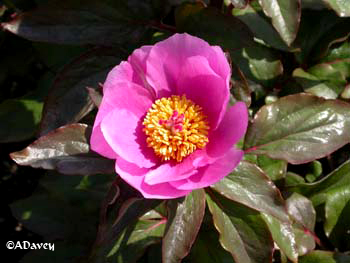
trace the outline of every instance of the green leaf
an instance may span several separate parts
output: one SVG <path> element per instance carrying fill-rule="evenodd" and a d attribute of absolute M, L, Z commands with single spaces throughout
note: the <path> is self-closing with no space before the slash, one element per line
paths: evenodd
<path fill-rule="evenodd" d="M 233 15 L 245 23 L 250 29 L 253 33 L 255 37 L 262 40 L 263 42 L 272 47 L 278 49 L 285 51 L 289 50 L 288 46 L 284 43 L 280 36 L 273 26 L 261 16 L 260 16 L 258 12 L 248 4 L 244 9 L 233 9 L 232 12 Z"/>
<path fill-rule="evenodd" d="M 75 176 L 64 176 L 51 173 L 40 180 L 39 185 L 35 192 L 28 198 L 16 201 L 11 206 L 12 213 L 23 225 L 27 229 L 41 236 L 44 242 L 54 243 L 55 247 L 55 251 L 43 250 L 35 250 L 25 255 L 21 262 L 52 262 L 56 263 L 65 262 L 72 262 L 85 257 L 89 253 L 91 243 L 95 239 L 96 227 L 98 220 L 99 205 L 109 184 L 111 177 L 107 176 L 95 176 L 91 177 Z M 85 187 L 79 187 L 84 182 Z"/>
<path fill-rule="evenodd" d="M 43 103 L 35 100 L 25 99 L 10 99 L 5 101 L 0 104 L 0 143 L 13 142 L 20 141 L 28 139 L 34 136 L 37 129 L 40 121 Z"/>
<path fill-rule="evenodd" d="M 347 161 L 342 165 L 331 173 L 321 180 L 311 184 L 300 184 L 290 188 L 293 191 L 297 191 L 310 198 L 315 207 L 325 203 L 325 222 L 324 227 L 326 235 L 330 237 L 330 239 L 334 245 L 343 250 L 347 250 L 350 249 L 350 239 L 347 233 L 350 226 L 349 222 L 350 200 L 350 161 Z"/>
<path fill-rule="evenodd" d="M 144 0 L 140 4 L 140 1 L 125 1 L 121 0 L 113 1 L 106 0 L 100 1 L 86 0 L 83 5 L 80 0 L 67 1 L 55 0 L 41 6 L 33 11 L 25 12 L 17 16 L 11 21 L 6 23 L 2 23 L 1 27 L 15 34 L 34 41 L 47 42 L 62 44 L 74 44 L 81 45 L 86 44 L 101 45 L 105 46 L 132 43 L 136 43 L 152 33 L 151 28 L 155 20 L 161 19 L 164 15 L 164 10 L 158 13 L 164 4 L 160 1 Z"/>
<path fill-rule="evenodd" d="M 276 78 L 282 75 L 283 71 L 283 66 L 278 53 L 269 48 L 259 44 L 254 44 L 253 46 L 242 49 L 242 50 L 231 52 L 232 62 L 240 68 L 247 77 L 249 79 L 261 84 L 265 85 L 269 85 L 273 83 Z"/>
<path fill-rule="evenodd" d="M 280 220 L 270 215 L 266 214 L 262 214 L 262 217 L 267 225 L 272 236 L 274 241 L 287 257 L 294 262 L 297 262 L 298 254 L 296 240 L 294 232 L 292 227 L 291 222 L 283 222 Z"/>
<path fill-rule="evenodd" d="M 294 222 L 293 226 L 293 230 L 295 235 L 296 241 L 296 245 L 298 249 L 298 254 L 303 255 L 312 251 L 315 247 L 315 239 L 319 239 L 315 236 L 314 231 L 316 220 L 316 213 L 311 201 L 305 197 L 297 193 L 293 193 L 286 201 L 286 204 L 288 212 Z"/>
<path fill-rule="evenodd" d="M 142 251 L 148 246 L 156 242 L 158 242 L 164 228 L 165 221 L 161 219 L 158 213 L 152 213 L 152 216 L 156 215 L 153 221 L 148 219 L 146 213 L 153 209 L 162 202 L 161 200 L 147 199 L 142 198 L 139 192 L 117 177 L 111 186 L 105 198 L 102 203 L 100 214 L 100 219 L 96 241 L 92 249 L 89 262 L 99 263 L 105 262 L 110 260 L 120 262 L 131 262 L 122 260 L 124 259 L 137 258 L 142 255 Z M 133 255 L 124 254 L 128 251 L 135 254 Z M 140 251 L 134 251 L 136 246 Z M 144 219 L 141 217 L 145 215 Z"/>
<path fill-rule="evenodd" d="M 233 260 L 231 254 L 224 250 L 219 242 L 219 235 L 214 227 L 213 222 L 209 221 L 207 224 L 203 223 L 196 239 L 190 252 L 189 256 L 185 258 L 183 262 L 200 263 L 233 263 Z"/>
<path fill-rule="evenodd" d="M 241 9 L 245 8 L 248 4 L 249 1 L 247 0 L 225 0 L 225 2 L 228 6 L 228 4 L 232 4 L 234 8 L 238 8 Z"/>
<path fill-rule="evenodd" d="M 303 10 L 299 32 L 295 42 L 295 46 L 300 48 L 301 52 L 295 55 L 301 64 L 306 65 L 310 63 L 314 63 L 327 54 L 328 50 L 333 44 L 344 41 L 349 35 L 349 19 L 341 19 L 333 12 L 325 10 L 318 11 L 314 10 Z"/>
<path fill-rule="evenodd" d="M 194 190 L 182 200 L 172 200 L 168 202 L 169 212 L 166 232 L 163 239 L 163 251 L 162 255 L 164 263 L 179 262 L 188 254 L 190 249 L 196 238 L 202 222 L 205 210 L 205 191 L 201 189 L 199 190 Z"/>
<path fill-rule="evenodd" d="M 43 135 L 52 130 L 64 125 L 77 122 L 81 119 L 94 108 L 94 104 L 90 98 L 86 86 L 98 88 L 99 83 L 103 83 L 109 71 L 122 60 L 117 56 L 118 52 L 115 50 L 105 48 L 103 49 L 94 49 L 87 52 L 63 68 L 56 77 L 50 92 L 47 97 L 44 107 L 44 112 L 41 123 L 40 135 Z"/>
<path fill-rule="evenodd" d="M 55 169 L 64 174 L 78 174 L 87 175 L 101 173 L 114 173 L 114 164 L 113 160 L 105 159 L 90 151 L 89 142 L 90 140 L 91 128 L 84 124 L 71 124 L 55 130 L 45 136 L 41 137 L 23 150 L 17 152 L 11 153 L 11 157 L 18 165 L 29 165 L 35 168 Z"/>
<path fill-rule="evenodd" d="M 260 168 L 268 175 L 271 180 L 275 181 L 284 178 L 285 175 L 287 170 L 287 162 L 286 162 L 282 160 L 275 160 L 268 157 L 264 155 L 260 155 L 257 159 L 257 163 Z"/>
<path fill-rule="evenodd" d="M 215 45 L 219 45 L 225 49 L 230 51 L 239 49 L 253 44 L 253 36 L 248 27 L 238 19 L 232 16 L 225 16 L 217 9 L 210 7 L 204 8 L 202 4 L 196 3 L 198 4 L 184 4 L 176 9 L 176 25 L 178 30 L 181 31 L 186 32 L 204 39 L 210 43 Z"/>
<path fill-rule="evenodd" d="M 272 215 L 284 222 L 289 222 L 289 219 L 285 209 L 285 205 L 280 193 L 273 183 L 264 173 L 260 168 L 253 164 L 245 161 L 242 161 L 235 169 L 234 171 L 219 182 L 211 187 L 218 192 L 227 198 L 247 206 L 255 210 Z"/>
<path fill-rule="evenodd" d="M 265 154 L 274 159 L 281 159 L 294 164 L 306 163 L 325 156 L 346 144 L 350 141 L 350 104 L 337 100 L 327 100 L 307 94 L 297 94 L 284 97 L 280 99 L 276 102 L 262 107 L 255 116 L 246 134 L 244 148 L 249 152 L 256 154 Z"/>
<path fill-rule="evenodd" d="M 341 88 L 337 85 L 339 81 L 338 80 L 334 83 L 328 80 L 324 81 L 300 68 L 298 68 L 293 71 L 293 76 L 296 80 L 303 88 L 305 92 L 327 99 L 336 99 L 341 91 Z"/>
<path fill-rule="evenodd" d="M 299 263 L 332 263 L 349 263 L 350 261 L 350 256 L 346 254 L 336 252 L 316 250 L 304 256 L 299 258 Z"/>
<path fill-rule="evenodd" d="M 342 17 L 349 17 L 350 15 L 350 6 L 348 2 L 343 0 L 322 0 L 335 11 L 336 11 L 337 14 Z"/>
<path fill-rule="evenodd" d="M 266 15 L 271 18 L 273 25 L 279 33 L 281 37 L 289 47 L 294 40 L 296 36 L 298 31 L 301 13 L 301 0 L 259 0 L 259 2 Z"/>
<path fill-rule="evenodd" d="M 164 232 L 165 227 L 166 219 L 159 214 L 153 210 L 147 212 L 144 216 L 140 217 L 137 223 L 131 225 L 125 229 L 116 242 L 114 246 L 105 259 L 109 262 L 116 262 L 121 263 L 136 262 L 144 253 L 147 247 L 151 245 L 156 243 L 160 243 Z"/>
<path fill-rule="evenodd" d="M 312 183 L 305 183 L 299 184 L 290 188 L 291 191 L 295 191 L 311 199 L 315 207 L 325 203 L 328 193 L 342 189 L 345 186 L 350 186 L 350 161 L 346 161 L 346 162 L 322 179 L 316 182 Z"/>
<path fill-rule="evenodd" d="M 249 208 L 235 202 L 233 202 L 218 195 L 212 197 L 207 196 L 207 200 L 210 211 L 212 213 L 215 226 L 220 234 L 220 242 L 224 249 L 231 253 L 236 263 L 255 263 L 259 262 L 264 263 L 269 261 L 272 255 L 273 247 L 273 242 L 268 229 L 265 223 L 262 219 L 259 213 Z"/>
<path fill-rule="evenodd" d="M 350 241 L 350 239 L 345 237 L 344 233 L 346 233 L 350 227 L 349 221 L 350 203 L 350 185 L 343 185 L 345 186 L 329 191 L 327 194 L 327 198 L 325 206 L 325 214 L 326 220 L 324 226 L 325 232 L 327 236 L 331 236 L 332 240 L 336 241 L 338 247 L 343 246 L 340 244 L 344 244 Z M 340 237 L 343 235 L 344 239 Z M 335 229 L 334 233 L 331 232 Z"/>

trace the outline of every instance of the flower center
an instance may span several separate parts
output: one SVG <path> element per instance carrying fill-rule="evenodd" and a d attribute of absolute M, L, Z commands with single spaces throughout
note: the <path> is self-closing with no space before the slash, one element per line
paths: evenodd
<path fill-rule="evenodd" d="M 207 118 L 202 112 L 202 108 L 190 100 L 186 99 L 185 95 L 180 96 L 174 95 L 173 96 L 156 100 L 148 112 L 143 122 L 144 128 L 143 130 L 146 134 L 148 147 L 152 147 L 156 155 L 162 158 L 163 161 L 174 159 L 179 162 L 184 158 L 199 148 L 203 148 L 208 142 L 208 132 L 209 128 Z"/>

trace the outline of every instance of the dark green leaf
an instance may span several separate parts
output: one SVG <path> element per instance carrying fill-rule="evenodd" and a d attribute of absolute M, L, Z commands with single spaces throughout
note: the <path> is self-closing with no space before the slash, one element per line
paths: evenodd
<path fill-rule="evenodd" d="M 247 0 L 229 0 L 225 1 L 233 5 L 234 8 L 237 8 L 241 9 L 245 8 L 248 4 L 249 1 Z"/>
<path fill-rule="evenodd" d="M 266 223 L 272 235 L 274 241 L 288 258 L 294 262 L 297 262 L 298 255 L 296 239 L 291 223 L 292 222 L 283 222 L 280 220 L 270 215 L 266 214 L 262 214 L 262 217 Z"/>
<path fill-rule="evenodd" d="M 114 161 L 103 158 L 96 154 L 90 151 L 89 144 L 91 129 L 90 127 L 84 124 L 71 124 L 55 130 L 45 136 L 41 137 L 22 151 L 12 153 L 11 158 L 20 165 L 29 165 L 35 168 L 56 169 L 60 172 L 66 174 L 80 174 L 85 175 L 101 173 L 113 173 L 114 169 Z"/>
<path fill-rule="evenodd" d="M 350 161 L 348 161 L 321 180 L 311 184 L 306 184 L 306 183 L 297 185 L 291 188 L 293 191 L 297 191 L 310 198 L 315 207 L 325 203 L 325 224 L 324 226 L 326 235 L 329 236 L 334 245 L 344 250 L 350 249 L 350 239 L 347 232 L 350 227 L 349 221 L 350 201 Z"/>
<path fill-rule="evenodd" d="M 281 37 L 289 47 L 296 37 L 299 26 L 301 11 L 301 0 L 258 0 L 263 9 L 266 15 L 270 17 L 273 25 L 279 33 Z"/>
<path fill-rule="evenodd" d="M 336 11 L 337 14 L 342 17 L 346 17 L 350 16 L 350 7 L 349 2 L 342 0 L 323 0 L 326 4 Z"/>
<path fill-rule="evenodd" d="M 253 46 L 242 49 L 238 51 L 231 52 L 232 62 L 240 68 L 247 78 L 256 82 L 260 83 L 264 85 L 269 85 L 279 76 L 283 73 L 283 66 L 278 53 L 262 45 L 254 44 Z"/>
<path fill-rule="evenodd" d="M 297 193 L 293 193 L 292 196 L 287 199 L 286 204 L 288 212 L 294 222 L 293 226 L 293 230 L 295 234 L 296 240 L 296 245 L 298 249 L 298 254 L 303 255 L 311 251 L 315 248 L 315 242 L 314 237 L 318 240 L 314 233 L 314 229 L 316 221 L 316 213 L 313 206 L 311 201 L 305 197 Z"/>
<path fill-rule="evenodd" d="M 207 40 L 211 44 L 219 45 L 225 49 L 230 50 L 236 50 L 253 44 L 253 36 L 248 27 L 238 19 L 232 16 L 224 16 L 219 10 L 210 7 L 204 8 L 202 4 L 196 3 L 198 4 L 185 4 L 179 7 L 176 11 L 176 23 L 178 30 L 186 32 Z"/>
<path fill-rule="evenodd" d="M 325 156 L 344 145 L 350 141 L 350 104 L 336 100 L 327 100 L 307 94 L 299 94 L 283 97 L 276 102 L 262 107 L 255 116 L 253 121 L 249 127 L 245 139 L 245 148 L 249 152 L 256 154 L 265 154 L 272 158 L 278 159 L 282 159 L 294 164 L 306 163 Z"/>
<path fill-rule="evenodd" d="M 257 163 L 258 165 L 273 181 L 281 179 L 285 176 L 287 168 L 287 162 L 286 162 L 282 160 L 275 160 L 268 157 L 264 155 L 260 155 L 257 159 Z"/>
<path fill-rule="evenodd" d="M 77 122 L 93 109 L 94 106 L 86 88 L 87 86 L 97 88 L 100 82 L 103 83 L 108 73 L 112 67 L 120 63 L 121 59 L 117 55 L 116 51 L 105 48 L 92 50 L 84 54 L 63 68 L 61 72 L 57 75 L 50 92 L 46 99 L 43 117 L 41 123 L 41 136 L 52 130 L 64 125 Z"/>
<path fill-rule="evenodd" d="M 10 22 L 0 24 L 4 29 L 30 40 L 63 44 L 76 44 L 80 45 L 85 44 L 110 45 L 138 42 L 152 32 L 151 27 L 154 20 L 160 19 L 163 15 L 164 10 L 159 14 L 156 9 L 163 7 L 164 2 L 160 1 L 145 0 L 141 1 L 126 1 L 122 0 L 112 1 L 105 0 L 101 1 L 86 0 L 83 4 L 79 0 L 67 1 L 55 0 L 32 11 L 23 13 L 17 16 Z"/>
<path fill-rule="evenodd" d="M 305 92 L 327 99 L 336 99 L 341 91 L 341 86 L 339 86 L 339 80 L 337 80 L 335 84 L 333 81 L 325 80 L 324 82 L 323 80 L 307 72 L 300 68 L 298 68 L 293 71 L 293 76 L 296 80 L 303 88 Z"/>
<path fill-rule="evenodd" d="M 218 194 L 213 197 L 207 196 L 208 207 L 213 216 L 213 219 L 215 226 L 220 234 L 220 242 L 224 249 L 225 249 L 231 253 L 236 263 L 262 263 L 269 262 L 271 258 L 273 249 L 273 242 L 268 229 L 265 223 L 262 219 L 259 213 L 247 207 L 219 196 Z"/>
<path fill-rule="evenodd" d="M 140 217 L 160 204 L 161 200 L 146 199 L 142 198 L 140 194 L 126 183 L 118 177 L 113 183 L 106 197 L 102 203 L 100 214 L 100 220 L 97 237 L 91 253 L 90 262 L 96 263 L 119 259 L 117 262 L 124 262 L 123 259 L 130 258 L 137 259 L 145 248 L 155 242 L 159 241 L 159 237 L 162 233 L 165 221 L 159 218 L 159 214 L 149 222 L 144 222 Z M 136 255 L 127 255 L 121 250 L 130 251 Z M 137 247 L 141 251 L 134 251 L 133 246 Z"/>
<path fill-rule="evenodd" d="M 35 100 L 23 99 L 12 99 L 4 101 L 0 105 L 0 143 L 20 141 L 28 139 L 34 136 L 40 121 L 43 103 Z"/>
<path fill-rule="evenodd" d="M 11 204 L 11 209 L 13 214 L 24 227 L 41 236 L 44 242 L 50 242 L 55 244 L 55 251 L 40 249 L 27 254 L 21 261 L 24 262 L 52 262 L 56 263 L 67 262 L 75 262 L 79 259 L 85 258 L 89 252 L 91 243 L 95 237 L 98 215 L 99 205 L 109 184 L 111 178 L 108 176 L 95 176 L 91 177 L 55 175 L 51 173 L 41 179 L 39 186 L 35 192 L 29 197 Z"/>
<path fill-rule="evenodd" d="M 308 63 L 317 61 L 325 55 L 331 45 L 340 41 L 344 41 L 349 34 L 349 19 L 342 19 L 332 12 L 325 10 L 318 11 L 312 10 L 303 10 L 299 32 L 295 42 L 295 46 L 300 47 L 301 51 L 297 56 L 300 63 L 306 65 Z"/>
<path fill-rule="evenodd" d="M 180 262 L 189 252 L 191 247 L 195 240 L 202 222 L 205 210 L 205 191 L 201 189 L 199 190 L 194 190 L 182 200 L 169 201 L 168 205 L 169 207 L 169 213 L 166 232 L 163 239 L 163 251 L 162 255 L 164 263 Z"/>
<path fill-rule="evenodd" d="M 161 242 L 161 238 L 163 234 L 165 227 L 166 219 L 153 210 L 148 212 L 137 221 L 137 223 L 133 224 L 126 228 L 115 243 L 114 247 L 112 249 L 108 254 L 106 258 L 107 262 L 125 263 L 132 262 L 136 262 L 144 253 L 146 248 L 153 244 Z"/>
<path fill-rule="evenodd" d="M 232 14 L 238 18 L 246 24 L 254 34 L 254 36 L 260 39 L 266 43 L 274 48 L 286 51 L 290 50 L 286 44 L 285 44 L 277 32 L 272 25 L 261 16 L 260 16 L 256 10 L 249 5 L 248 5 L 243 9 L 233 9 Z"/>
<path fill-rule="evenodd" d="M 350 256 L 346 254 L 336 252 L 316 250 L 304 256 L 299 258 L 299 263 L 332 263 L 349 263 L 350 261 Z"/>
<path fill-rule="evenodd" d="M 198 235 L 188 257 L 185 258 L 183 262 L 200 263 L 234 263 L 233 259 L 230 253 L 224 250 L 219 242 L 219 235 L 215 229 L 212 221 L 209 221 L 207 224 L 203 223 L 200 230 Z"/>
<path fill-rule="evenodd" d="M 215 190 L 224 196 L 234 201 L 245 205 L 251 208 L 274 216 L 284 222 L 290 222 L 286 212 L 285 205 L 280 193 L 273 183 L 263 172 L 260 168 L 253 164 L 245 161 L 242 161 L 234 171 L 212 187 Z"/>

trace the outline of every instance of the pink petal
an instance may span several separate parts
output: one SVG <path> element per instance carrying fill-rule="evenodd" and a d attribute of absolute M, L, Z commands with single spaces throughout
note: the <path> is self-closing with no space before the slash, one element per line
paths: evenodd
<path fill-rule="evenodd" d="M 111 148 L 121 157 L 130 163 L 134 163 L 140 167 L 148 168 L 154 166 L 158 160 L 151 148 L 147 147 L 145 134 L 142 130 L 142 119 L 138 118 L 134 113 L 129 111 L 116 109 L 110 112 L 101 122 L 101 129 L 105 139 Z"/>
<path fill-rule="evenodd" d="M 217 129 L 210 134 L 209 138 L 209 142 L 206 148 L 208 156 L 213 157 L 217 157 L 221 156 L 226 153 L 229 149 L 243 137 L 246 131 L 248 123 L 248 112 L 245 103 L 241 102 L 238 102 L 228 110 L 225 115 Z"/>
<path fill-rule="evenodd" d="M 154 185 L 156 184 L 179 180 L 182 179 L 187 178 L 196 173 L 196 167 L 193 166 L 193 157 L 190 155 L 182 161 L 183 162 L 178 163 L 174 161 L 170 161 L 162 164 L 156 168 L 150 171 L 145 177 L 145 182 L 150 185 Z"/>
<path fill-rule="evenodd" d="M 104 138 L 103 133 L 102 135 L 100 124 L 97 125 L 93 127 L 93 131 L 91 135 L 90 141 L 90 145 L 91 149 L 92 150 L 107 158 L 114 159 L 118 158 L 117 157 L 117 155 L 108 144 Z"/>
<path fill-rule="evenodd" d="M 110 105 L 110 108 L 117 109 L 125 109 L 129 111 L 134 113 L 138 117 L 144 116 L 153 103 L 152 96 L 147 89 L 141 86 L 131 82 L 125 81 L 121 81 L 109 82 L 108 79 L 105 83 L 103 98 L 101 105 L 106 104 Z"/>
<path fill-rule="evenodd" d="M 151 186 L 144 182 L 144 178 L 147 173 L 150 170 L 145 168 L 140 168 L 133 164 L 126 161 L 119 157 L 116 162 L 116 172 L 129 184 L 136 189 L 141 192 L 141 193 L 145 198 L 164 199 L 170 199 L 179 197 L 184 196 L 191 192 L 191 190 L 179 190 L 175 188 L 168 183 L 163 183 Z"/>
<path fill-rule="evenodd" d="M 244 152 L 233 148 L 222 157 L 217 160 L 217 161 L 209 165 L 198 169 L 198 172 L 187 179 L 182 180 L 173 182 L 170 182 L 170 184 L 178 189 L 183 190 L 191 190 L 206 187 L 216 183 L 230 173 L 238 164 L 241 160 L 243 156 Z"/>
<path fill-rule="evenodd" d="M 219 47 L 213 47 L 203 40 L 185 33 L 186 34 L 175 34 L 171 37 L 154 45 L 154 47 L 150 50 L 147 62 L 147 80 L 157 93 L 157 97 L 167 97 L 175 93 L 176 85 L 179 75 L 180 77 L 181 70 L 187 58 L 194 56 L 203 56 L 208 59 L 210 67 L 228 84 L 230 73 L 230 68 L 224 54 Z"/>
<path fill-rule="evenodd" d="M 213 71 L 209 64 L 207 59 L 201 56 L 195 56 L 187 59 L 183 67 L 182 72 L 180 75 L 177 87 L 177 92 L 179 95 L 186 94 L 186 97 L 201 106 L 209 121 L 209 124 L 212 129 L 216 129 L 218 124 L 224 116 L 229 98 L 229 87 L 225 81 Z"/>

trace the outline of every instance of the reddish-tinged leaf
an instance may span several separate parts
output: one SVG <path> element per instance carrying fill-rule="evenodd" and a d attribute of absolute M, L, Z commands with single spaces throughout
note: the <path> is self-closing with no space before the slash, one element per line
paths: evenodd
<path fill-rule="evenodd" d="M 81 119 L 95 107 L 86 88 L 88 86 L 98 88 L 101 81 L 103 83 L 107 75 L 111 68 L 120 63 L 121 60 L 116 50 L 105 48 L 103 49 L 94 49 L 84 54 L 65 66 L 58 74 L 48 95 L 45 102 L 44 107 L 40 130 L 40 135 L 43 135 L 52 130 L 64 125 L 77 122 Z"/>
<path fill-rule="evenodd" d="M 114 173 L 114 161 L 100 157 L 100 156 L 90 151 L 89 144 L 89 140 L 91 132 L 91 128 L 87 125 L 83 124 L 72 124 L 57 129 L 38 139 L 22 151 L 11 153 L 11 158 L 17 163 L 21 165 L 29 165 L 35 168 L 55 169 L 64 174 L 78 174 L 87 175 L 101 173 Z"/>
<path fill-rule="evenodd" d="M 254 164 L 244 161 L 242 161 L 234 171 L 212 187 L 216 191 L 228 198 L 234 201 L 245 205 L 255 210 L 272 215 L 284 222 L 289 222 L 289 219 L 284 202 L 279 191 L 273 183 L 264 173 L 261 169 Z"/>
<path fill-rule="evenodd" d="M 331 153 L 346 144 L 350 142 L 350 104 L 337 100 L 328 100 L 308 94 L 300 94 L 287 96 L 280 99 L 274 103 L 264 106 L 258 111 L 248 129 L 246 134 L 244 147 L 246 151 L 255 154 L 265 154 L 272 158 L 285 160 L 290 163 L 297 164 L 306 163 L 325 156 Z"/>
<path fill-rule="evenodd" d="M 171 263 L 180 262 L 189 252 L 196 238 L 202 222 L 205 210 L 205 193 L 203 189 L 193 191 L 183 199 L 179 200 L 172 200 L 168 202 L 169 212 L 167 229 L 163 239 L 163 251 L 162 255 L 163 259 L 163 263 Z"/>

